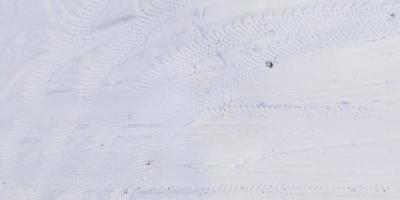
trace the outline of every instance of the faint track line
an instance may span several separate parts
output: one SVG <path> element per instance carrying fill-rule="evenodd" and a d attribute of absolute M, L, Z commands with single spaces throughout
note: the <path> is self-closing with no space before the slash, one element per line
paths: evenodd
<path fill-rule="evenodd" d="M 77 87 L 79 96 L 83 99 L 93 99 L 101 87 L 101 83 L 111 71 L 113 69 L 124 61 L 128 56 L 141 48 L 140 45 L 144 45 L 148 36 L 155 27 L 163 21 L 174 15 L 179 11 L 191 4 L 193 0 L 164 0 L 166 1 L 158 0 L 153 1 L 142 1 L 141 7 L 144 15 L 134 18 L 130 24 L 128 29 L 121 39 L 117 39 L 114 43 L 104 45 L 89 54 L 84 62 L 84 65 L 79 76 L 79 82 Z"/>
<path fill-rule="evenodd" d="M 295 36 L 300 33 L 317 32 L 342 27 L 344 23 L 349 26 L 355 24 L 358 28 L 360 24 L 367 25 L 371 16 L 371 12 L 381 17 L 383 15 L 384 19 L 388 19 L 390 9 L 391 5 L 383 5 L 372 2 L 343 2 L 323 3 L 315 5 L 310 8 L 298 9 L 291 9 L 281 13 L 273 13 L 263 12 L 251 14 L 234 19 L 222 26 L 211 30 L 192 41 L 187 41 L 176 51 L 160 59 L 161 61 L 154 63 L 152 68 L 148 70 L 139 78 L 135 91 L 140 94 L 150 87 L 173 80 L 177 78 L 192 75 L 196 73 L 196 65 L 205 60 L 211 57 L 216 56 L 229 49 L 234 48 L 245 42 L 250 42 L 257 39 L 266 38 L 271 40 Z M 336 22 L 341 20 L 341 23 Z"/>

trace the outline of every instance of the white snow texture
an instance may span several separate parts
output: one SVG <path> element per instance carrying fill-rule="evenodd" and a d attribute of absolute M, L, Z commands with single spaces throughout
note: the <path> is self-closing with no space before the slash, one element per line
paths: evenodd
<path fill-rule="evenodd" d="M 400 199 L 400 0 L 0 0 L 0 200 L 188 200 L 192 199 L 219 200 L 252 199 L 328 200 Z"/>

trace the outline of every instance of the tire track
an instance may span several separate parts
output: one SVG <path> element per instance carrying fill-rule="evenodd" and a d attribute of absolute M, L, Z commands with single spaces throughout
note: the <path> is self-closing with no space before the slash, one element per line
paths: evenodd
<path fill-rule="evenodd" d="M 111 181 L 110 185 L 119 187 L 141 179 L 142 175 L 137 175 L 148 168 L 147 163 L 169 148 L 170 143 L 166 142 L 179 128 L 165 128 L 171 124 L 187 127 L 201 111 L 212 114 L 222 112 L 271 117 L 277 116 L 307 118 L 357 118 L 370 116 L 370 108 L 359 106 L 271 104 L 241 102 L 224 106 L 233 99 L 232 97 L 240 83 L 258 73 L 274 72 L 269 63 L 278 68 L 293 57 L 322 49 L 377 40 L 399 34 L 398 14 L 399 8 L 399 1 L 384 1 L 388 4 L 372 2 L 359 2 L 324 4 L 305 9 L 295 9 L 283 13 L 263 14 L 253 14 L 238 19 L 185 44 L 181 49 L 163 58 L 140 78 L 136 92 L 145 91 L 151 87 L 197 73 L 196 65 L 214 56 L 225 58 L 230 56 L 221 56 L 223 52 L 247 42 L 270 37 L 271 41 L 266 41 L 267 47 L 249 50 L 244 48 L 234 53 L 233 66 L 225 66 L 221 73 L 223 79 L 213 79 L 208 89 L 203 89 L 192 82 L 185 80 L 175 85 L 164 86 L 165 92 L 156 90 L 157 94 L 149 95 L 150 101 L 143 100 L 143 105 L 136 106 L 141 120 L 146 114 L 162 125 L 151 134 L 162 135 L 161 139 L 155 136 L 144 141 L 111 134 L 120 132 L 126 124 L 119 119 L 116 123 L 105 120 L 104 124 L 95 124 L 105 129 L 98 135 L 93 133 L 93 141 L 88 148 L 84 148 L 73 151 L 65 147 L 69 136 L 74 132 L 82 117 L 80 109 L 88 106 L 90 112 L 97 108 L 85 103 L 95 98 L 101 87 L 101 83 L 111 71 L 115 67 L 143 45 L 152 28 L 182 8 L 190 4 L 189 0 L 178 1 L 141 1 L 144 15 L 133 22 L 131 28 L 122 39 L 104 46 L 89 54 L 79 77 L 78 90 L 79 99 L 77 109 L 72 111 L 60 120 L 62 125 L 52 128 L 50 138 L 43 151 L 40 165 L 32 170 L 36 172 L 30 195 L 31 199 L 41 199 L 47 189 L 48 180 L 64 162 L 65 155 L 81 155 L 82 163 L 71 166 L 78 172 L 61 180 L 54 180 L 60 184 L 74 183 L 72 187 L 66 187 L 66 192 L 83 193 L 94 183 L 86 184 L 92 180 L 101 181 Z M 22 84 L 22 108 L 11 131 L 7 133 L 0 146 L 1 158 L 0 163 L 1 171 L 6 174 L 16 172 L 12 167 L 17 165 L 16 152 L 11 152 L 32 126 L 28 118 L 35 117 L 42 105 L 34 111 L 37 102 L 32 99 L 42 97 L 54 71 L 74 56 L 74 51 L 85 44 L 85 39 L 91 30 L 91 25 L 106 7 L 106 1 L 90 0 L 72 9 L 78 13 L 65 21 L 66 30 L 53 35 L 61 38 L 54 37 L 46 48 L 47 53 L 40 56 L 29 64 L 33 72 L 24 74 L 26 78 Z M 213 185 L 186 187 L 173 186 L 151 187 L 128 188 L 121 195 L 137 197 L 152 195 L 176 196 L 189 195 L 201 198 L 210 194 L 241 193 L 252 195 L 282 195 L 286 198 L 295 198 L 298 194 L 315 196 L 334 195 L 358 198 L 399 198 L 399 189 L 391 186 L 377 192 L 375 186 L 362 186 L 361 189 L 341 185 L 331 186 L 311 186 L 312 189 L 299 189 L 305 185 L 275 185 L 268 191 L 269 185 L 248 185 Z M 107 157 L 102 154 L 103 141 L 125 141 L 130 144 L 118 150 L 121 157 L 125 156 L 133 159 L 125 162 L 130 166 L 126 171 L 131 173 L 123 180 L 92 177 L 99 175 L 103 169 L 113 169 L 112 163 L 107 166 Z M 87 175 L 82 182 L 78 175 Z M 333 19 L 340 19 L 341 23 L 335 24 Z M 124 161 L 115 158 L 114 162 L 119 163 Z M 102 169 L 92 171 L 96 166 Z M 131 149 L 138 151 L 130 154 Z M 256 189 L 267 187 L 267 190 Z M 295 31 L 291 34 L 292 26 Z M 68 163 L 75 162 L 68 159 Z"/>
<path fill-rule="evenodd" d="M 36 58 L 28 64 L 28 71 L 31 67 L 30 72 L 22 72 L 26 78 L 22 83 L 22 90 L 20 94 L 22 97 L 22 106 L 20 110 L 20 117 L 25 118 L 29 117 L 30 112 L 26 112 L 37 106 L 38 108 L 42 107 L 37 100 L 41 100 L 46 91 L 49 79 L 56 70 L 76 55 L 74 51 L 79 48 L 85 45 L 86 40 L 90 33 L 94 22 L 104 10 L 108 4 L 108 0 L 91 0 L 78 3 L 76 2 L 68 5 L 64 4 L 59 6 L 61 14 L 60 19 L 54 27 L 50 34 L 48 44 L 43 47 L 44 53 Z M 61 160 L 60 156 L 66 153 L 64 146 L 69 135 L 73 130 L 72 125 L 76 115 L 67 116 L 63 119 L 67 121 L 63 124 L 53 130 L 54 131 L 42 152 L 44 157 L 40 159 L 40 165 L 32 169 L 37 172 L 32 181 L 32 186 L 29 191 L 31 199 L 41 199 L 43 189 L 43 177 L 46 176 L 47 170 L 51 171 Z M 13 133 L 9 139 L 18 142 Z M 1 152 L 9 152 L 2 148 Z M 21 126 L 27 126 L 25 123 Z"/>
<path fill-rule="evenodd" d="M 327 105 L 315 105 L 281 104 L 267 104 L 262 102 L 258 103 L 249 104 L 245 103 L 233 104 L 229 104 L 225 106 L 219 107 L 210 108 L 205 111 L 205 115 L 216 115 L 227 114 L 230 116 L 255 116 L 271 118 L 281 117 L 298 118 L 314 119 L 327 118 L 369 118 L 371 115 L 371 111 L 368 107 L 360 106 L 349 106 Z"/>
<path fill-rule="evenodd" d="M 138 51 L 145 43 L 148 36 L 155 27 L 165 20 L 177 14 L 181 10 L 193 3 L 193 0 L 155 0 L 153 1 L 140 1 L 141 8 L 143 12 L 143 15 L 133 19 L 128 29 L 121 39 L 116 40 L 114 43 L 102 46 L 93 52 L 89 54 L 84 62 L 84 65 L 79 76 L 79 82 L 77 87 L 79 96 L 83 99 L 93 99 L 101 87 L 101 83 L 111 71 L 115 67 L 123 62 L 131 54 Z"/>
<path fill-rule="evenodd" d="M 77 193 L 84 193 L 87 188 L 99 188 L 112 186 L 119 187 L 133 181 L 138 182 L 142 181 L 147 172 L 152 169 L 153 165 L 158 162 L 159 155 L 167 148 L 168 143 L 165 139 L 167 134 L 155 131 L 150 134 L 141 135 L 141 136 L 118 134 L 110 134 L 116 131 L 122 132 L 121 123 L 109 123 L 104 126 L 95 134 L 89 136 L 91 141 L 89 145 L 78 149 L 73 154 L 77 157 L 81 157 L 81 162 L 77 165 L 71 166 L 76 169 L 77 173 L 63 180 L 61 183 L 71 190 Z M 75 183 L 73 185 L 67 186 L 69 182 Z"/>
<path fill-rule="evenodd" d="M 250 14 L 235 19 L 219 28 L 216 28 L 191 41 L 186 42 L 181 48 L 167 56 L 160 59 L 161 61 L 155 63 L 151 69 L 145 72 L 143 76 L 139 78 L 138 83 L 135 89 L 139 94 L 148 88 L 152 86 L 170 81 L 180 77 L 190 76 L 198 72 L 197 65 L 201 62 L 211 57 L 220 55 L 222 53 L 241 44 L 263 38 L 267 38 L 271 40 L 278 39 L 284 36 L 289 37 L 294 36 L 302 32 L 316 32 L 328 29 L 334 29 L 339 27 L 343 24 L 359 24 L 368 22 L 371 18 L 371 13 L 382 15 L 386 18 L 391 14 L 388 10 L 391 6 L 369 1 L 356 2 L 339 2 L 320 4 L 316 4 L 310 8 L 296 9 L 291 9 L 282 13 L 271 13 L 265 12 Z"/>
<path fill-rule="evenodd" d="M 359 44 L 398 35 L 400 31 L 396 23 L 388 19 L 387 13 L 394 8 L 400 10 L 400 3 L 394 5 L 385 7 L 387 11 L 383 12 L 377 7 L 368 13 L 374 12 L 380 15 L 368 20 L 362 19 L 356 24 L 351 23 L 345 24 L 338 29 L 313 33 L 302 33 L 295 36 L 286 38 L 265 44 L 264 47 L 260 47 L 251 49 L 247 49 L 236 52 L 228 57 L 235 61 L 233 65 L 221 71 L 219 77 L 210 83 L 210 92 L 213 96 L 211 102 L 222 98 L 224 102 L 228 102 L 233 98 L 234 92 L 242 81 L 247 80 L 257 74 L 273 71 L 270 66 L 266 66 L 266 63 L 272 63 L 275 68 L 285 63 L 293 57 L 312 52 L 328 48 L 339 47 L 355 43 Z M 357 19 L 358 15 L 353 17 Z"/>
<path fill-rule="evenodd" d="M 73 8 L 69 8 L 65 4 L 61 6 L 61 12 L 63 17 L 54 28 L 53 32 L 49 36 L 49 43 L 44 47 L 45 53 L 34 60 L 30 65 L 31 71 L 23 82 L 21 96 L 25 98 L 40 98 L 45 93 L 48 82 L 54 72 L 62 65 L 74 56 L 76 50 L 85 45 L 85 42 L 90 32 L 94 22 L 104 10 L 108 4 L 108 0 L 88 0 L 90 1 L 85 1 L 79 4 L 78 3 L 72 4 Z"/>
<path fill-rule="evenodd" d="M 299 199 L 318 198 L 353 199 L 394 199 L 399 198 L 400 194 L 398 186 L 378 185 L 347 184 L 339 185 L 327 184 L 323 185 L 309 184 L 260 184 L 256 185 L 248 184 L 221 184 L 219 185 L 189 186 L 176 186 L 148 187 L 137 185 L 130 186 L 122 191 L 121 196 L 129 196 L 130 198 L 147 197 L 155 197 L 159 196 L 175 198 L 192 198 L 197 197 L 202 198 L 211 197 L 217 195 L 250 195 L 254 197 L 253 195 L 260 195 L 259 198 L 264 200 L 267 196 L 274 197 Z"/>

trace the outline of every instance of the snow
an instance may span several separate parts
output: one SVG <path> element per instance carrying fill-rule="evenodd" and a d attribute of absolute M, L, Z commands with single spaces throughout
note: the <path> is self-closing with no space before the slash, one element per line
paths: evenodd
<path fill-rule="evenodd" d="M 0 200 L 139 199 L 394 199 L 400 199 L 399 125 L 400 71 L 400 1 L 396 0 L 119 0 L 73 0 L 67 1 L 45 0 L 1 0 L 0 5 Z"/>

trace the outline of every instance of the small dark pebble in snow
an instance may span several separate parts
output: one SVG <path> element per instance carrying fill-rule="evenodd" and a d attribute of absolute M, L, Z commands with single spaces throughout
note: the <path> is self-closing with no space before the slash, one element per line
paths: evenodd
<path fill-rule="evenodd" d="M 394 18 L 395 17 L 396 17 L 395 13 L 392 13 L 390 16 Z"/>
<path fill-rule="evenodd" d="M 272 68 L 274 64 L 270 61 L 266 61 L 265 64 L 268 68 Z"/>
<path fill-rule="evenodd" d="M 153 163 L 152 162 L 151 160 L 147 160 L 146 162 L 145 160 L 145 165 L 149 166 Z"/>

